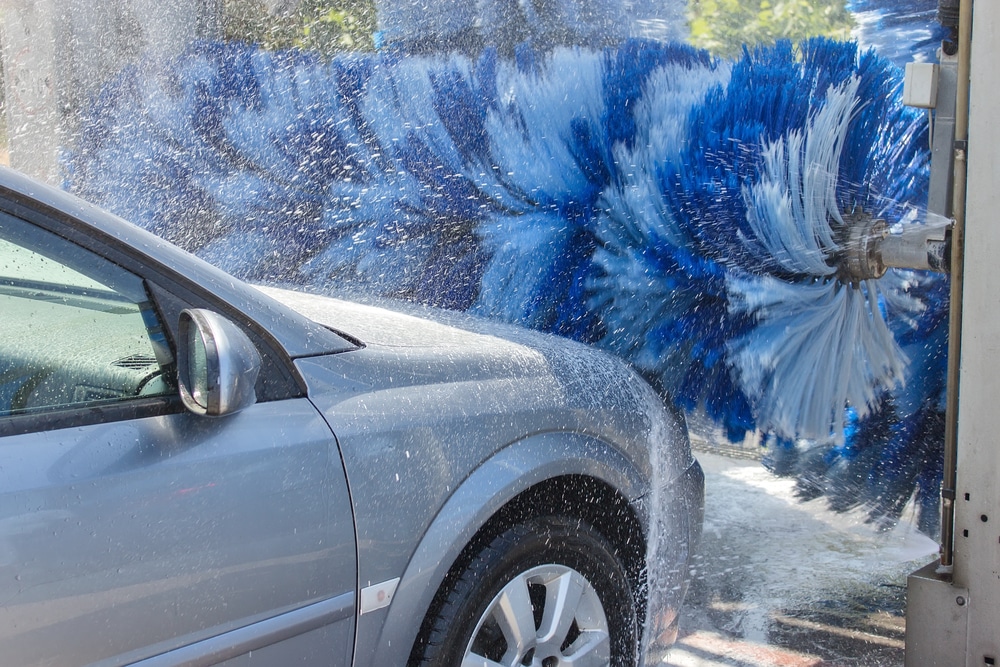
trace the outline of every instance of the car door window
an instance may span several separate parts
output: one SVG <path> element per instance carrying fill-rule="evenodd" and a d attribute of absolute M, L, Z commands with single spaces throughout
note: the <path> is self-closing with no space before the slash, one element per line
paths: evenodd
<path fill-rule="evenodd" d="M 172 379 L 164 372 L 171 367 L 172 358 L 156 314 L 140 278 L 70 242 L 15 217 L 0 213 L 0 402 L 0 417 L 118 402 L 144 396 L 164 395 L 173 392 Z"/>

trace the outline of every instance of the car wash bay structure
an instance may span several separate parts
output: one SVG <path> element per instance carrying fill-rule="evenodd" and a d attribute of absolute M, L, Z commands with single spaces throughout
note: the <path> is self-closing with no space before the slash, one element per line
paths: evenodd
<path fill-rule="evenodd" d="M 957 220 L 951 233 L 953 297 L 949 419 L 949 453 L 944 488 L 943 557 L 911 576 L 908 600 L 907 665 L 995 665 L 1000 659 L 1000 501 L 1000 490 L 993 479 L 1000 468 L 1000 413 L 994 403 L 1000 391 L 1000 357 L 996 334 L 1000 310 L 995 257 L 1000 257 L 1000 128 L 994 120 L 1000 101 L 1000 5 L 989 0 L 944 3 L 961 10 L 956 53 L 942 56 L 939 68 L 916 81 L 926 83 L 924 94 L 914 90 L 915 103 L 935 108 L 935 176 L 930 197 L 932 210 Z M 4 17 L 3 54 L 13 166 L 37 177 L 58 181 L 58 151 L 64 136 L 72 131 L 70 110 L 111 72 L 140 52 L 156 51 L 167 55 L 181 51 L 193 27 L 199 36 L 212 37 L 218 30 L 211 17 L 217 16 L 217 0 L 176 0 L 162 5 L 146 0 L 118 0 L 106 3 L 46 0 L 6 0 Z M 120 33 L 130 37 L 111 47 L 101 36 Z M 893 265 L 908 266 L 905 259 Z"/>
<path fill-rule="evenodd" d="M 994 2 L 962 0 L 959 32 L 956 140 L 950 150 L 955 155 L 952 315 L 952 367 L 949 377 L 949 438 L 954 443 L 953 454 L 947 455 L 943 495 L 946 527 L 941 562 L 935 562 L 910 576 L 908 592 L 906 665 L 913 667 L 939 665 L 994 666 L 1000 659 L 1000 538 L 1000 488 L 995 481 L 1000 465 L 1000 416 L 994 403 L 1000 388 L 1000 359 L 997 331 L 1000 326 L 1000 294 L 994 260 L 1000 252 L 1000 128 L 995 120 L 1000 103 L 1000 72 L 995 65 L 1000 54 L 1000 5 Z M 955 465 L 953 478 L 947 467 Z M 968 81 L 967 98 L 963 79 Z"/>

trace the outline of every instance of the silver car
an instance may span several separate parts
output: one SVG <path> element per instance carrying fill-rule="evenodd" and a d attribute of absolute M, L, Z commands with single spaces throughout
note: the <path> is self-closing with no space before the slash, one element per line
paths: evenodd
<path fill-rule="evenodd" d="M 71 196 L 4 169 L 0 174 L 0 665 L 229 665 L 631 665 L 654 660 L 675 637 L 692 546 L 700 533 L 704 476 L 692 457 L 683 422 L 621 361 L 568 341 L 438 311 L 400 310 L 244 284 L 157 238 Z"/>

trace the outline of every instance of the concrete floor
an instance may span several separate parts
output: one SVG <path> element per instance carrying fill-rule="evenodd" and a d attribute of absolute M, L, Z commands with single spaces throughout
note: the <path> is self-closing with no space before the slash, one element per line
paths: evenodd
<path fill-rule="evenodd" d="M 680 639 L 663 664 L 673 667 L 828 667 L 891 667 L 902 665 L 905 624 L 905 582 L 907 574 L 934 559 L 938 545 L 915 530 L 905 521 L 889 532 L 879 532 L 864 522 L 863 513 L 839 514 L 828 511 L 822 499 L 803 503 L 794 498 L 794 481 L 774 477 L 757 462 L 699 452 L 698 457 L 706 473 L 706 509 L 705 530 L 691 588 L 682 614 Z"/>

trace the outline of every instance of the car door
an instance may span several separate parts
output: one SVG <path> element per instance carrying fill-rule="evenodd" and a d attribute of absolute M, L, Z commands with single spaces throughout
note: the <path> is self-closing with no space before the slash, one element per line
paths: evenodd
<path fill-rule="evenodd" d="M 0 211 L 0 648 L 3 665 L 244 664 L 252 654 L 255 664 L 350 664 L 355 618 L 356 554 L 353 524 L 345 477 L 332 433 L 305 396 L 263 400 L 237 414 L 213 418 L 187 413 L 178 399 L 173 348 L 154 292 L 169 295 L 170 285 L 154 285 L 142 275 L 141 256 L 129 270 L 22 218 Z"/>

